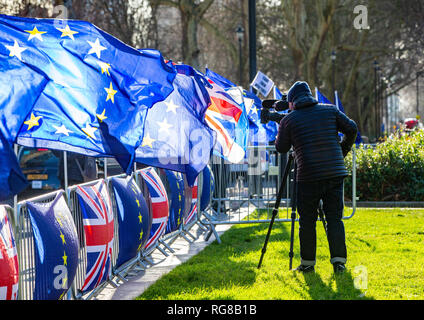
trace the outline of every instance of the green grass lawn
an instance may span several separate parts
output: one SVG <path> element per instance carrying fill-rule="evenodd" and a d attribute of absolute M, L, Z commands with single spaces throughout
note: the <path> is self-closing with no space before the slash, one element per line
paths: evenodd
<path fill-rule="evenodd" d="M 256 269 L 269 224 L 241 225 L 234 226 L 221 236 L 222 244 L 214 242 L 197 255 L 174 269 L 146 290 L 138 299 L 224 299 L 247 300 L 280 299 L 288 300 L 351 299 L 424 299 L 424 209 L 363 209 L 359 208 L 351 220 L 345 220 L 348 253 L 347 272 L 342 275 L 334 275 L 329 259 L 328 243 L 321 223 L 317 222 L 317 259 L 316 272 L 312 274 L 299 274 L 289 270 L 289 253 L 290 223 L 275 223 L 273 229 L 261 269 Z M 298 224 L 296 222 L 294 268 L 299 264 Z"/>

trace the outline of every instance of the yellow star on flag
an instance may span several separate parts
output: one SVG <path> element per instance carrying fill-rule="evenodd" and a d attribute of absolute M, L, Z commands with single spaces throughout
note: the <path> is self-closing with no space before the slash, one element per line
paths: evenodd
<path fill-rule="evenodd" d="M 101 61 L 97 61 L 97 62 L 101 69 L 102 75 L 105 71 L 106 73 L 106 74 L 110 76 L 109 69 L 110 68 L 111 68 L 110 64 L 108 63 L 103 62 Z"/>
<path fill-rule="evenodd" d="M 25 30 L 25 32 L 29 33 L 28 41 L 29 41 L 34 38 L 36 38 L 40 40 L 41 41 L 43 41 L 43 39 L 41 35 L 46 33 L 48 32 L 43 31 L 39 31 L 36 26 L 35 26 L 33 30 Z"/>
<path fill-rule="evenodd" d="M 62 281 L 62 288 L 65 289 L 66 289 L 66 285 L 68 278 L 66 277 L 64 277 Z M 67 292 L 65 290 L 63 294 Z"/>
<path fill-rule="evenodd" d="M 79 32 L 73 31 L 71 30 L 69 26 L 70 25 L 66 25 L 66 27 L 62 29 L 60 28 L 55 28 L 58 30 L 62 32 L 61 37 L 69 36 L 72 40 L 75 40 L 73 35 Z"/>
<path fill-rule="evenodd" d="M 152 143 L 157 140 L 151 138 L 148 132 L 144 137 L 142 143 L 142 147 L 147 146 L 149 146 L 150 148 L 154 148 L 153 147 Z"/>
<path fill-rule="evenodd" d="M 65 238 L 62 232 L 60 230 L 60 238 L 62 239 L 62 243 L 65 244 L 66 244 Z"/>
<path fill-rule="evenodd" d="M 64 250 L 64 255 L 62 257 L 63 261 L 65 266 L 67 266 L 67 258 L 66 253 Z"/>
<path fill-rule="evenodd" d="M 138 207 L 140 207 L 140 204 L 138 199 L 136 199 L 136 204 L 137 202 Z"/>
<path fill-rule="evenodd" d="M 141 240 L 143 235 L 143 231 L 140 232 L 140 236 L 139 240 Z"/>
<path fill-rule="evenodd" d="M 105 116 L 105 108 L 101 114 L 96 114 L 96 115 L 100 122 L 104 122 L 102 121 L 108 118 Z"/>
<path fill-rule="evenodd" d="M 80 129 L 90 137 L 94 139 L 95 138 L 94 133 L 97 129 L 98 128 L 92 127 L 87 123 L 85 128 L 82 128 Z"/>
<path fill-rule="evenodd" d="M 108 94 L 106 100 L 107 102 L 109 99 L 113 101 L 111 102 L 114 103 L 114 96 L 117 92 L 117 91 L 113 89 L 112 82 L 110 82 L 110 87 L 108 88 L 104 88 Z"/>
<path fill-rule="evenodd" d="M 139 223 L 142 223 L 142 216 L 140 212 L 138 216 L 139 220 Z"/>
<path fill-rule="evenodd" d="M 23 123 L 28 125 L 28 129 L 26 130 L 29 130 L 33 128 L 35 126 L 39 126 L 38 120 L 42 118 L 41 116 L 35 117 L 33 113 L 31 113 L 31 118 Z"/>

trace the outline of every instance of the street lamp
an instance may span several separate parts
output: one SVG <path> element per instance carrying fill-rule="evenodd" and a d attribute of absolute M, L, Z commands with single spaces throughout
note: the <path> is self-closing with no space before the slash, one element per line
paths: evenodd
<path fill-rule="evenodd" d="M 378 108 L 377 81 L 377 77 L 378 63 L 375 59 L 374 62 L 374 103 L 375 103 L 374 112 L 375 129 L 376 139 L 378 139 L 378 131 L 379 133 L 378 124 L 378 113 L 377 115 Z"/>
<path fill-rule="evenodd" d="M 239 80 L 241 86 L 243 82 L 242 69 L 242 44 L 244 37 L 244 28 L 240 25 L 239 25 L 236 30 L 236 35 L 238 40 L 239 46 Z"/>
<path fill-rule="evenodd" d="M 332 69 L 333 72 L 332 77 L 332 84 L 333 98 L 333 102 L 336 103 L 335 100 L 335 69 L 336 53 L 333 49 L 331 53 Z"/>
<path fill-rule="evenodd" d="M 422 71 L 418 71 L 417 73 L 416 71 L 416 113 L 418 117 L 419 115 L 419 76 L 423 75 L 422 74 Z"/>

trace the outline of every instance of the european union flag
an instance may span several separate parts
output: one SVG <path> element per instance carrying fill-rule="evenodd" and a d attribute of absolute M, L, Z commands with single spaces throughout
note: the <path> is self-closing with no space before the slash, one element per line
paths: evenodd
<path fill-rule="evenodd" d="M 250 134 L 251 137 L 249 141 L 255 145 L 268 145 L 268 143 L 274 141 L 278 132 L 278 124 L 273 121 L 269 121 L 268 123 L 264 124 L 260 122 L 262 103 L 261 99 L 251 91 L 244 90 L 244 95 L 249 99 L 253 100 L 253 105 L 250 109 L 248 116 L 250 124 L 250 130 L 252 131 Z"/>
<path fill-rule="evenodd" d="M 316 98 L 319 103 L 330 104 L 334 104 L 325 96 L 316 88 L 315 87 L 316 97 Z"/>
<path fill-rule="evenodd" d="M 14 195 L 24 190 L 28 182 L 25 177 L 21 170 L 15 154 L 11 146 L 6 139 L 0 129 L 0 201 L 11 199 Z"/>
<path fill-rule="evenodd" d="M 273 93 L 274 99 L 281 100 L 283 96 L 283 95 L 280 90 L 279 90 L 277 86 L 274 86 L 273 89 Z"/>
<path fill-rule="evenodd" d="M 136 256 L 138 251 L 142 250 L 149 237 L 152 224 L 152 214 L 149 210 L 145 199 L 139 188 L 132 177 L 128 176 L 127 178 L 121 178 L 115 177 L 111 180 L 117 208 L 117 213 L 119 228 L 119 247 L 117 259 L 115 264 L 115 268 L 119 267 L 123 264 Z"/>
<path fill-rule="evenodd" d="M 75 277 L 78 264 L 78 256 L 79 248 L 77 230 L 70 211 L 62 194 L 59 191 L 52 202 L 48 204 L 44 204 L 28 202 L 27 205 L 34 237 L 35 249 L 35 275 L 34 300 L 56 300 L 62 298 L 66 293 L 70 287 Z"/>
<path fill-rule="evenodd" d="M 148 165 L 180 172 L 186 173 L 189 184 L 192 186 L 197 176 L 209 162 L 214 142 L 214 133 L 206 123 L 204 119 L 206 110 L 210 103 L 209 95 L 197 76 L 189 76 L 178 73 L 174 81 L 174 91 L 163 101 L 156 103 L 147 114 L 145 125 L 145 134 L 141 145 L 136 151 L 136 161 Z"/>
<path fill-rule="evenodd" d="M 165 62 L 157 50 L 137 50 L 126 45 L 88 22 L 69 20 L 20 18 L 0 15 L 0 53 L 9 62 L 18 60 L 48 80 L 44 88 L 32 105 L 33 107 L 26 115 L 25 125 L 21 127 L 17 143 L 22 145 L 72 151 L 94 156 L 114 156 L 127 173 L 131 172 L 136 148 L 140 145 L 143 138 L 144 122 L 147 111 L 153 104 L 166 98 L 173 90 L 172 83 L 177 71 Z M 22 103 L 15 105 L 18 114 Z"/>
<path fill-rule="evenodd" d="M 185 204 L 186 204 L 184 180 L 181 173 L 172 171 L 165 169 L 160 169 L 160 174 L 159 175 L 165 186 L 169 201 L 169 215 L 165 233 L 166 234 L 176 231 L 180 226 L 183 222 L 185 216 L 186 210 Z M 189 199 L 191 203 L 191 196 Z"/>
<path fill-rule="evenodd" d="M 338 93 L 339 92 L 335 91 L 335 102 L 337 107 L 341 112 L 345 113 L 345 111 L 342 104 L 340 99 L 339 98 Z M 356 146 L 363 142 L 361 135 L 358 129 L 357 136 L 355 142 Z"/>
<path fill-rule="evenodd" d="M 13 50 L 13 46 L 6 45 L 4 48 L 0 43 L 0 201 L 4 200 L 23 190 L 26 186 L 27 182 L 19 166 L 16 156 L 13 151 L 13 143 L 15 143 L 18 132 L 20 128 L 24 123 L 25 119 L 30 112 L 34 103 L 44 88 L 47 82 L 45 77 L 26 65 L 16 58 L 8 58 L 3 55 L 3 49 L 8 49 Z"/>

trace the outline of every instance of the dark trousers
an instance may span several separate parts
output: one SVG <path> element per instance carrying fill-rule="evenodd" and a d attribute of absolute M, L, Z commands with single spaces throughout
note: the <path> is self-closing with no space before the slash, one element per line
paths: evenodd
<path fill-rule="evenodd" d="M 318 217 L 318 210 L 319 202 L 322 198 L 323 204 L 323 209 L 327 223 L 327 235 L 331 259 L 330 263 L 340 262 L 345 263 L 347 257 L 344 225 L 342 219 L 344 206 L 343 201 L 343 177 L 332 178 L 332 179 L 311 182 L 303 181 L 297 181 L 297 207 L 299 215 L 299 233 L 300 245 L 301 263 L 305 265 L 315 265 L 316 257 L 316 224 Z"/>

